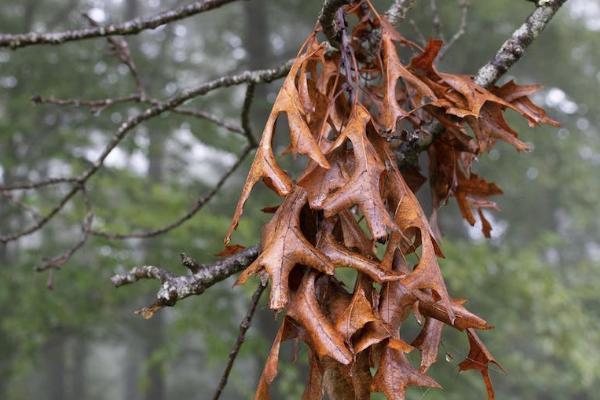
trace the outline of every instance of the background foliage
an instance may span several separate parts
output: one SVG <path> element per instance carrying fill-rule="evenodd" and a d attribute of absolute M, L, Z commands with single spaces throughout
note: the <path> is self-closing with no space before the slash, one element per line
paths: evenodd
<path fill-rule="evenodd" d="M 442 210 L 447 260 L 441 262 L 452 293 L 471 298 L 470 308 L 497 326 L 483 338 L 509 373 L 493 373 L 499 398 L 542 399 L 595 399 L 600 378 L 600 301 L 596 291 L 600 284 L 600 221 L 598 217 L 600 146 L 600 7 L 592 0 L 571 0 L 510 73 L 520 83 L 539 82 L 546 87 L 536 100 L 564 125 L 561 129 L 546 127 L 531 130 L 517 117 L 511 123 L 536 149 L 530 154 L 517 154 L 506 145 L 479 161 L 479 169 L 506 191 L 499 201 L 504 211 L 495 215 L 495 236 L 487 242 L 474 229 L 464 225 L 453 203 Z M 188 223 L 159 239 L 116 242 L 93 238 L 63 269 L 52 276 L 31 272 L 41 258 L 58 254 L 74 242 L 79 232 L 72 227 L 85 211 L 77 202 L 39 234 L 0 248 L 0 399 L 209 399 L 213 393 L 253 286 L 232 288 L 229 280 L 144 322 L 131 311 L 148 303 L 155 287 L 152 282 L 114 291 L 108 278 L 116 271 L 146 262 L 178 269 L 178 255 L 182 250 L 208 262 L 219 249 L 249 163 L 245 164 L 212 202 Z M 82 109 L 32 105 L 32 95 L 93 99 L 130 93 L 134 87 L 126 69 L 109 54 L 105 40 L 94 40 L 53 47 L 31 47 L 14 52 L 0 49 L 0 179 L 4 183 L 82 171 L 120 122 L 135 110 L 135 105 L 116 106 L 96 115 Z M 98 212 L 97 227 L 120 231 L 161 226 L 178 217 L 199 194 L 207 191 L 243 147 L 243 140 L 201 120 L 170 115 L 139 127 L 107 161 L 107 167 L 92 180 L 90 190 Z M 232 5 L 128 40 L 145 85 L 154 97 L 164 98 L 195 83 L 250 67 L 268 67 L 291 57 L 314 23 L 321 2 L 314 0 L 255 0 Z M 83 26 L 82 11 L 106 22 L 130 19 L 129 13 L 148 15 L 184 2 L 120 0 L 3 0 L 0 4 L 0 25 L 3 32 L 62 30 Z M 520 0 L 472 1 L 466 33 L 442 61 L 447 71 L 474 73 L 529 13 L 533 5 Z M 244 399 L 251 397 L 276 326 L 270 311 L 262 304 L 223 398 Z M 451 333 L 443 343 L 446 360 L 431 373 L 446 388 L 443 392 L 412 390 L 413 399 L 477 399 L 485 396 L 478 374 L 457 374 L 457 364 L 468 350 Z M 266 217 L 258 210 L 274 201 L 265 191 L 251 199 L 236 241 L 253 244 Z M 191 105 L 235 118 L 243 100 L 241 89 L 231 88 L 194 101 Z M 291 364 L 292 349 L 285 346 L 283 372 L 278 380 L 276 398 L 299 398 L 304 381 L 303 368 Z M 15 230 L 31 216 L 4 200 L 0 204 L 0 226 L 3 232 Z M 260 132 L 278 82 L 258 91 L 253 112 L 253 126 Z M 57 188 L 23 194 L 25 203 L 48 209 L 62 193 Z M 445 36 L 453 35 L 459 16 L 455 1 L 444 1 L 441 10 Z M 426 37 L 432 33 L 428 2 L 421 0 L 411 14 Z M 407 23 L 399 29 L 414 38 L 414 29 Z M 382 9 L 390 2 L 379 1 Z"/>

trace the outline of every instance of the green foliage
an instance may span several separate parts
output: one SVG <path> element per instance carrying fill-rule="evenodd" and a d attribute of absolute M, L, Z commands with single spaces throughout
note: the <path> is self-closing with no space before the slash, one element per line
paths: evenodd
<path fill-rule="evenodd" d="M 563 125 L 563 129 L 544 128 L 533 131 L 516 118 L 509 122 L 536 148 L 532 154 L 518 154 L 506 147 L 479 162 L 479 168 L 506 191 L 499 201 L 504 210 L 493 217 L 506 226 L 502 234 L 485 243 L 463 226 L 453 204 L 441 211 L 447 260 L 441 264 L 452 292 L 472 299 L 469 307 L 498 327 L 484 338 L 508 373 L 493 373 L 499 398 L 596 399 L 600 367 L 595 348 L 600 348 L 600 302 L 598 297 L 600 257 L 599 181 L 600 127 L 600 37 L 567 6 L 510 73 L 521 83 L 537 80 L 546 86 L 541 98 Z M 53 256 L 72 246 L 80 235 L 77 224 L 84 212 L 80 198 L 36 237 L 0 248 L 0 399 L 46 398 L 45 374 L 56 367 L 45 352 L 56 334 L 67 338 L 66 380 L 70 389 L 76 373 L 73 342 L 83 338 L 92 348 L 86 362 L 87 399 L 124 398 L 124 385 L 131 384 L 143 392 L 148 384 L 145 372 L 157 364 L 167 377 L 169 398 L 209 398 L 217 382 L 255 285 L 232 289 L 230 280 L 164 311 L 166 341 L 149 351 L 144 351 L 150 325 L 132 311 L 151 302 L 158 283 L 146 282 L 115 290 L 109 280 L 113 272 L 141 264 L 162 265 L 182 274 L 178 259 L 182 250 L 205 263 L 216 258 L 248 165 L 246 161 L 217 197 L 190 221 L 156 241 L 92 239 L 62 270 L 53 273 L 53 291 L 46 289 L 48 275 L 31 271 L 43 257 Z M 81 173 L 90 161 L 89 153 L 108 140 L 120 122 L 142 107 L 136 104 L 115 106 L 96 116 L 82 109 L 30 104 L 32 95 L 92 99 L 131 93 L 134 85 L 100 39 L 60 46 L 32 47 L 13 52 L 0 49 L 0 175 L 5 182 Z M 160 227 L 182 215 L 199 196 L 207 192 L 225 167 L 219 158 L 207 163 L 190 157 L 191 149 L 175 139 L 178 130 L 187 129 L 200 144 L 238 154 L 244 142 L 201 120 L 169 115 L 138 129 L 120 147 L 125 164 L 114 161 L 91 181 L 90 190 L 97 215 L 94 227 L 119 232 Z M 187 31 L 183 38 L 171 29 L 148 32 L 130 41 L 143 81 L 154 96 L 164 98 L 178 90 L 229 71 L 242 69 L 250 59 L 231 56 L 244 38 L 242 3 L 176 24 Z M 467 32 L 443 60 L 445 70 L 474 74 L 533 7 L 522 0 L 472 2 Z M 104 8 L 112 20 L 121 20 L 124 10 L 114 2 L 71 1 L 67 0 L 29 1 L 7 0 L 0 3 L 0 24 L 2 32 L 71 28 L 84 25 L 78 14 L 94 6 Z M 313 25 L 321 1 L 252 2 L 266 6 L 271 44 L 283 44 L 280 50 L 272 49 L 277 59 L 290 58 Z M 226 399 L 250 398 L 274 334 L 271 316 L 257 317 L 233 371 Z M 451 334 L 443 345 L 449 361 L 433 368 L 433 375 L 447 389 L 443 392 L 413 390 L 412 400 L 482 398 L 484 391 L 475 372 L 457 380 L 457 365 L 466 353 L 463 337 Z M 258 241 L 259 226 L 269 217 L 257 210 L 277 200 L 256 191 L 234 240 L 249 245 Z M 185 105 L 237 119 L 243 92 L 231 89 Z M 145 168 L 133 169 L 132 155 L 148 161 L 150 141 L 164 140 L 164 173 L 160 182 L 150 182 Z M 298 399 L 306 377 L 295 375 L 300 368 L 283 363 L 276 398 Z M 0 201 L 0 226 L 3 234 L 31 222 L 31 216 Z M 50 187 L 37 194 L 27 191 L 24 201 L 45 211 L 51 209 L 64 190 Z M 252 124 L 259 135 L 276 82 L 258 96 Z M 440 2 L 446 37 L 451 35 L 459 17 L 454 2 Z M 422 2 L 412 14 L 426 36 L 431 34 L 428 2 Z M 138 360 L 139 370 L 132 382 L 125 382 L 122 367 L 125 360 Z M 157 7 L 141 2 L 144 15 L 172 6 L 176 1 L 162 1 Z M 415 38 L 412 27 L 407 23 L 401 31 Z M 258 60 L 265 67 L 277 64 L 273 59 Z M 30 23 L 26 23 L 25 8 L 32 7 Z M 383 10 L 390 2 L 378 1 Z"/>

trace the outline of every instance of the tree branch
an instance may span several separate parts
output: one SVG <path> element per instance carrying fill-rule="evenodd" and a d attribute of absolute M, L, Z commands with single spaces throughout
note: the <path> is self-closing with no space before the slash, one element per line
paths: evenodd
<path fill-rule="evenodd" d="M 408 12 L 415 4 L 416 0 L 395 0 L 394 4 L 389 8 L 385 15 L 389 22 L 393 25 L 405 19 Z"/>
<path fill-rule="evenodd" d="M 154 29 L 160 26 L 220 7 L 237 0 L 204 0 L 202 1 L 196 1 L 188 5 L 179 7 L 172 10 L 162 12 L 153 16 L 146 18 L 138 18 L 118 24 L 114 24 L 77 30 L 51 33 L 40 33 L 32 32 L 21 34 L 0 34 L 0 47 L 7 47 L 14 49 L 35 45 L 45 44 L 56 45 L 68 42 L 100 37 L 106 37 L 118 35 L 133 35 L 145 30 Z"/>
<path fill-rule="evenodd" d="M 353 2 L 353 0 L 326 0 L 324 3 L 318 19 L 320 24 L 327 39 L 333 47 L 338 48 L 340 43 L 336 21 L 336 13 L 340 8 Z"/>
<path fill-rule="evenodd" d="M 536 7 L 526 20 L 501 47 L 490 62 L 480 68 L 475 78 L 475 82 L 482 86 L 487 87 L 493 84 L 511 67 L 521 58 L 527 48 L 544 29 L 560 8 L 567 0 L 548 0 L 542 5 Z"/>
<path fill-rule="evenodd" d="M 207 289 L 213 285 L 244 269 L 254 261 L 258 255 L 258 246 L 254 246 L 245 249 L 232 256 L 223 259 L 213 264 L 203 266 L 196 274 L 181 276 L 177 276 L 172 273 L 160 268 L 153 266 L 148 266 L 136 267 L 126 273 L 114 275 L 111 279 L 114 286 L 118 287 L 133 283 L 143 279 L 158 279 L 161 283 L 161 287 L 157 294 L 157 300 L 151 308 L 157 309 L 166 306 L 172 306 L 181 300 L 193 295 L 200 295 Z"/>

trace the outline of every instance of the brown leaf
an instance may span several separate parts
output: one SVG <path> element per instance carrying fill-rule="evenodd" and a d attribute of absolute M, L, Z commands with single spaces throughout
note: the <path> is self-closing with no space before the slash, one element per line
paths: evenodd
<path fill-rule="evenodd" d="M 354 290 L 351 301 L 346 308 L 343 313 L 335 322 L 336 330 L 341 333 L 345 340 L 349 342 L 351 337 L 358 331 L 364 327 L 367 323 L 375 321 L 378 319 L 373 310 L 373 307 L 371 303 L 368 299 L 365 290 L 365 286 L 368 283 L 359 275 L 357 279 L 357 284 Z"/>
<path fill-rule="evenodd" d="M 366 134 L 366 126 L 371 117 L 368 112 L 363 106 L 357 105 L 353 110 L 349 122 L 336 142 L 340 145 L 348 138 L 352 142 L 355 161 L 355 169 L 352 176 L 343 188 L 329 195 L 323 204 L 323 209 L 326 219 L 354 205 L 358 206 L 361 212 L 365 217 L 372 235 L 376 240 L 387 237 L 388 230 L 392 231 L 398 228 L 390 216 L 381 198 L 380 191 L 380 179 L 385 167 Z"/>
<path fill-rule="evenodd" d="M 454 323 L 448 317 L 448 313 L 443 304 L 436 302 L 432 296 L 421 291 L 417 292 L 419 300 L 418 304 L 419 310 L 424 316 L 433 318 L 438 320 L 461 331 L 472 328 L 482 330 L 492 329 L 494 327 L 489 324 L 483 319 L 469 311 L 464 306 L 464 301 L 458 300 L 452 300 L 452 309 L 455 316 Z"/>
<path fill-rule="evenodd" d="M 224 249 L 218 253 L 217 252 L 217 256 L 221 257 L 225 257 L 233 255 L 245 249 L 245 246 L 244 246 L 237 244 L 233 244 L 235 245 L 226 245 Z"/>
<path fill-rule="evenodd" d="M 436 381 L 420 372 L 413 367 L 407 359 L 403 350 L 398 350 L 396 346 L 388 346 L 384 348 L 380 359 L 380 363 L 373 382 L 372 391 L 384 393 L 388 400 L 404 400 L 406 389 L 411 386 L 415 386 L 435 388 L 442 388 Z"/>
<path fill-rule="evenodd" d="M 439 79 L 439 76 L 433 65 L 443 45 L 443 41 L 438 39 L 430 39 L 427 44 L 426 48 L 418 55 L 412 58 L 409 65 L 409 69 L 420 75 L 428 76 L 435 80 Z"/>
<path fill-rule="evenodd" d="M 348 170 L 348 160 L 346 149 L 338 149 L 327 156 L 330 163 L 330 168 L 326 169 L 314 163 L 310 166 L 305 174 L 298 180 L 298 185 L 304 187 L 308 194 L 309 203 L 312 209 L 316 209 L 321 208 L 326 198 L 333 192 L 343 187 L 349 178 L 351 170 Z"/>
<path fill-rule="evenodd" d="M 343 210 L 338 215 L 340 222 L 343 239 L 343 244 L 349 249 L 356 249 L 362 254 L 372 258 L 374 258 L 373 246 L 373 242 L 367 237 L 351 212 L 347 210 Z"/>
<path fill-rule="evenodd" d="M 495 144 L 496 140 L 500 139 L 514 146 L 519 151 L 531 151 L 530 146 L 518 139 L 518 134 L 509 126 L 504 117 L 502 107 L 494 103 L 487 103 L 481 108 L 479 118 L 467 117 L 467 121 L 473 130 L 478 141 L 480 152 L 488 152 Z"/>
<path fill-rule="evenodd" d="M 546 112 L 541 108 L 537 106 L 527 97 L 541 89 L 541 85 L 517 85 L 512 79 L 502 86 L 494 88 L 493 92 L 497 95 L 513 105 L 517 110 L 519 112 L 528 119 L 530 126 L 535 126 L 541 124 L 545 124 L 557 127 L 561 126 L 559 122 L 547 116 Z"/>
<path fill-rule="evenodd" d="M 300 228 L 300 212 L 306 203 L 307 197 L 305 190 L 298 186 L 288 195 L 271 220 L 264 228 L 261 243 L 261 252 L 259 256 L 238 278 L 238 283 L 243 284 L 253 274 L 264 268 L 271 278 L 271 286 L 270 307 L 277 310 L 285 307 L 288 301 L 288 277 L 293 268 L 298 264 L 306 265 L 328 274 L 333 274 L 334 268 L 330 261 L 305 238 Z"/>
<path fill-rule="evenodd" d="M 495 400 L 495 395 L 490 376 L 489 375 L 489 365 L 494 364 L 498 367 L 503 370 L 501 366 L 492 355 L 484 344 L 479 338 L 473 329 L 467 329 L 467 333 L 469 341 L 470 349 L 469 353 L 466 359 L 459 364 L 459 371 L 476 370 L 480 372 L 483 378 L 486 388 L 489 400 Z"/>
<path fill-rule="evenodd" d="M 316 273 L 311 271 L 305 274 L 303 278 L 300 286 L 295 293 L 287 311 L 287 315 L 293 319 L 304 328 L 310 342 L 311 347 L 321 359 L 328 357 L 342 364 L 349 364 L 352 360 L 352 353 L 346 346 L 342 335 L 336 329 L 323 313 L 316 299 L 315 286 L 315 281 Z"/>
<path fill-rule="evenodd" d="M 480 115 L 481 109 L 486 102 L 492 102 L 510 108 L 514 108 L 511 104 L 478 85 L 474 82 L 471 76 L 465 75 L 458 75 L 443 73 L 439 73 L 444 82 L 463 96 L 466 102 L 466 106 L 459 106 L 451 107 L 446 110 L 447 113 L 455 115 L 461 118 L 471 115 L 477 117 Z"/>
<path fill-rule="evenodd" d="M 368 258 L 359 253 L 353 252 L 349 250 L 341 244 L 337 242 L 330 231 L 326 231 L 321 233 L 317 243 L 317 248 L 331 260 L 331 263 L 337 267 L 349 267 L 368 275 L 372 279 L 377 282 L 387 282 L 400 279 L 402 275 L 383 270 L 376 261 Z M 329 227 L 332 228 L 331 222 Z"/>
<path fill-rule="evenodd" d="M 398 119 L 407 117 L 410 113 L 401 107 L 396 96 L 396 87 L 399 79 L 414 92 L 412 98 L 417 103 L 416 106 L 421 106 L 427 103 L 433 102 L 436 98 L 432 90 L 421 80 L 410 72 L 401 62 L 397 54 L 396 49 L 389 32 L 385 29 L 382 35 L 382 47 L 385 71 L 385 85 L 384 97 L 382 107 L 381 123 L 387 132 L 394 132 L 396 129 L 396 124 Z"/>
<path fill-rule="evenodd" d="M 225 244 L 229 243 L 234 230 L 237 228 L 239 221 L 243 213 L 243 208 L 245 203 L 248 198 L 253 187 L 262 178 L 268 186 L 272 188 L 281 196 L 287 195 L 291 191 L 292 185 L 292 181 L 279 166 L 278 166 L 269 143 L 268 145 L 263 145 L 264 138 L 262 139 L 256 154 L 247 178 L 242 189 L 232 220 L 232 222 L 227 232 L 224 240 Z"/>
<path fill-rule="evenodd" d="M 426 373 L 432 365 L 436 362 L 444 323 L 438 320 L 431 318 L 427 318 L 424 325 L 417 338 L 413 341 L 412 345 L 421 351 L 421 357 L 420 372 Z"/>
<path fill-rule="evenodd" d="M 323 396 L 323 373 L 322 368 L 319 363 L 318 359 L 313 352 L 309 350 L 309 368 L 308 381 L 303 394 L 302 400 L 321 400 Z"/>
<path fill-rule="evenodd" d="M 287 195 L 291 189 L 292 184 L 290 179 L 278 165 L 273 154 L 272 143 L 275 130 L 275 124 L 281 112 L 286 113 L 289 125 L 290 143 L 289 151 L 307 155 L 324 168 L 329 168 L 329 164 L 322 153 L 316 140 L 306 123 L 303 106 L 297 89 L 295 85 L 295 81 L 298 71 L 305 61 L 306 57 L 301 56 L 296 59 L 277 97 L 265 126 L 257 152 L 248 176 L 243 188 L 229 229 L 226 235 L 225 241 L 226 245 L 230 240 L 231 235 L 237 226 L 243 211 L 243 207 L 254 185 L 261 179 L 265 180 L 268 186 L 272 188 L 281 196 Z"/>
<path fill-rule="evenodd" d="M 278 373 L 278 366 L 280 347 L 282 342 L 296 335 L 295 329 L 292 323 L 286 318 L 284 318 L 273 343 L 268 357 L 262 372 L 256 392 L 255 396 L 255 400 L 270 400 L 269 392 L 269 388 Z"/>

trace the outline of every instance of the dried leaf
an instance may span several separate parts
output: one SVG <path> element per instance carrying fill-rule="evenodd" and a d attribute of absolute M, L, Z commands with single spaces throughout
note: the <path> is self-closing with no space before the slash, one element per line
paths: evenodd
<path fill-rule="evenodd" d="M 323 209 L 326 219 L 346 209 L 357 205 L 366 219 L 370 230 L 375 240 L 387 237 L 388 232 L 398 229 L 388 212 L 381 198 L 380 191 L 380 178 L 385 168 L 380 158 L 366 135 L 366 126 L 370 118 L 368 111 L 360 105 L 354 108 L 347 126 L 342 132 L 337 142 L 341 145 L 347 137 L 353 145 L 353 151 L 355 159 L 355 170 L 349 181 L 339 190 L 329 195 L 323 204 Z"/>
<path fill-rule="evenodd" d="M 313 272 L 308 272 L 304 277 L 300 286 L 294 294 L 292 301 L 287 311 L 287 315 L 293 319 L 303 327 L 310 341 L 312 348 L 321 359 L 327 357 L 336 361 L 342 364 L 349 364 L 352 360 L 352 353 L 345 345 L 343 337 L 326 317 L 316 299 L 315 286 L 315 280 L 316 274 Z"/>
<path fill-rule="evenodd" d="M 467 333 L 469 341 L 470 349 L 469 353 L 466 359 L 459 364 L 459 371 L 476 370 L 480 372 L 484 381 L 488 395 L 489 400 L 495 400 L 495 395 L 490 376 L 489 375 L 489 365 L 494 364 L 502 370 L 503 369 L 495 359 L 484 344 L 479 338 L 473 329 L 467 329 Z"/>
<path fill-rule="evenodd" d="M 305 238 L 300 228 L 300 222 L 299 215 L 307 200 L 306 192 L 302 188 L 297 186 L 286 198 L 269 223 L 264 227 L 261 245 L 261 252 L 258 258 L 242 273 L 238 279 L 239 284 L 245 283 L 249 276 L 263 269 L 268 273 L 271 279 L 271 285 L 270 308 L 277 310 L 284 308 L 288 301 L 288 280 L 290 272 L 298 264 L 306 265 L 328 274 L 333 274 L 334 268 L 330 261 Z"/>
<path fill-rule="evenodd" d="M 413 341 L 412 345 L 421 351 L 421 356 L 420 373 L 426 373 L 432 365 L 436 362 L 443 328 L 444 327 L 444 323 L 438 320 L 431 318 L 427 318 L 423 327 L 416 339 Z"/>
<path fill-rule="evenodd" d="M 442 388 L 436 381 L 420 372 L 413 367 L 407 359 L 403 350 L 398 350 L 396 346 L 391 346 L 387 345 L 383 351 L 380 360 L 380 364 L 373 381 L 372 391 L 384 393 L 388 400 L 404 400 L 406 389 L 411 386 L 427 387 L 432 388 Z"/>
<path fill-rule="evenodd" d="M 233 255 L 245 249 L 245 246 L 243 246 L 238 244 L 234 244 L 232 245 L 226 245 L 224 249 L 218 253 L 217 252 L 217 256 L 221 257 L 225 257 Z"/>

